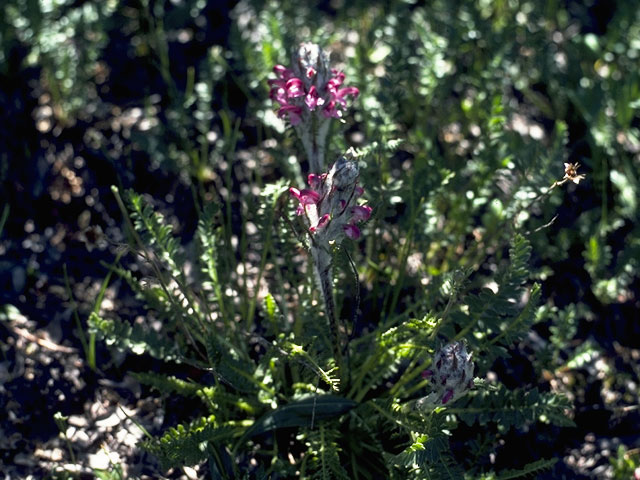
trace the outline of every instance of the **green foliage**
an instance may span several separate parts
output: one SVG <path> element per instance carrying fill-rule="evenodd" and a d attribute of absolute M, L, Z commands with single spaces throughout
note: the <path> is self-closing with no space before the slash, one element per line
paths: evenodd
<path fill-rule="evenodd" d="M 139 299 L 143 301 L 146 307 L 155 314 L 161 317 L 163 321 L 163 332 L 173 332 L 177 327 L 178 321 L 189 321 L 189 317 L 185 311 L 178 304 L 169 290 L 166 286 L 164 274 L 157 278 L 151 277 L 147 277 L 142 280 L 133 275 L 131 271 L 121 267 L 114 267 L 113 270 L 127 282 Z"/>
<path fill-rule="evenodd" d="M 195 397 L 203 387 L 200 385 L 182 380 L 174 376 L 167 376 L 155 373 L 139 372 L 132 375 L 141 383 L 152 387 L 162 394 L 170 394 L 175 393 L 184 397 Z"/>
<path fill-rule="evenodd" d="M 547 460 L 542 459 L 526 465 L 520 469 L 514 470 L 510 469 L 510 470 L 501 471 L 498 475 L 493 474 L 485 475 L 478 477 L 484 480 L 508 480 L 520 478 L 534 478 L 545 470 L 551 469 L 556 462 L 557 464 L 557 458 Z"/>
<path fill-rule="evenodd" d="M 571 403 L 564 397 L 549 393 L 541 393 L 536 389 L 518 389 L 511 391 L 500 385 L 483 388 L 469 394 L 460 403 L 460 407 L 451 409 L 450 413 L 456 413 L 460 419 L 469 425 L 477 422 L 481 425 L 485 425 L 489 422 L 495 422 L 499 429 L 503 431 L 513 428 L 518 428 L 537 421 L 554 424 L 560 426 L 573 426 L 574 422 L 566 416 L 566 412 L 571 408 Z"/>
<path fill-rule="evenodd" d="M 99 338 L 105 341 L 108 345 L 112 345 L 121 350 L 129 350 L 139 355 L 146 353 L 156 358 L 167 360 L 178 359 L 180 355 L 177 344 L 158 332 L 150 330 L 139 324 L 131 325 L 124 321 L 117 319 L 104 319 L 94 312 L 90 316 L 88 322 L 91 331 L 96 333 Z"/>
<path fill-rule="evenodd" d="M 220 425 L 216 420 L 215 416 L 211 415 L 194 421 L 187 426 L 181 425 L 170 429 L 160 438 L 143 442 L 142 447 L 159 458 L 164 469 L 185 465 L 191 465 L 196 464 L 205 459 L 211 454 L 209 449 L 228 440 L 238 433 L 239 429 L 233 426 Z"/>
<path fill-rule="evenodd" d="M 302 477 L 319 480 L 327 480 L 331 479 L 342 480 L 347 480 L 351 478 L 348 473 L 341 464 L 339 455 L 340 449 L 338 442 L 340 435 L 339 431 L 330 427 L 320 426 L 319 428 L 306 431 L 304 435 L 306 445 L 308 446 L 308 452 L 302 467 L 301 473 Z"/>
<path fill-rule="evenodd" d="M 614 456 L 609 459 L 614 468 L 614 474 L 613 478 L 617 480 L 621 480 L 635 476 L 636 476 L 640 468 L 640 456 L 637 450 L 631 451 L 623 445 L 620 445 L 617 450 Z"/>
<path fill-rule="evenodd" d="M 110 466 L 109 470 L 94 469 L 93 474 L 100 480 L 123 480 L 125 477 L 122 465 L 118 464 L 115 464 Z"/>
<path fill-rule="evenodd" d="M 550 328 L 551 333 L 550 342 L 557 348 L 562 348 L 568 344 L 571 339 L 575 336 L 577 329 L 577 310 L 576 306 L 572 304 L 563 310 L 556 312 L 553 324 Z"/>
<path fill-rule="evenodd" d="M 168 467 L 205 462 L 222 478 L 239 477 L 241 467 L 259 464 L 244 475 L 293 477 L 297 469 L 312 478 L 520 478 L 551 468 L 554 460 L 527 458 L 518 469 L 493 472 L 488 459 L 511 429 L 535 428 L 537 421 L 570 428 L 570 401 L 533 383 L 590 366 L 607 351 L 579 327 L 595 317 L 591 309 L 634 302 L 639 266 L 637 169 L 640 21 L 634 6 L 618 1 L 602 35 L 591 32 L 588 10 L 555 2 L 543 5 L 527 0 L 489 2 L 354 2 L 327 15 L 313 6 L 291 1 L 242 1 L 232 10 L 231 34 L 221 45 L 202 44 L 196 60 L 169 56 L 185 33 L 199 35 L 198 24 L 210 18 L 205 2 L 104 2 L 98 5 L 66 1 L 21 3 L 11 0 L 0 8 L 1 73 L 15 45 L 26 45 L 26 65 L 41 65 L 42 82 L 61 124 L 71 123 L 86 97 L 102 108 L 92 79 L 113 26 L 127 17 L 127 51 L 159 77 L 161 96 L 144 91 L 134 102 L 149 124 L 127 133 L 127 150 L 148 159 L 149 171 L 168 172 L 185 191 L 198 224 L 194 234 L 177 219 L 172 204 L 128 190 L 120 204 L 132 250 L 112 270 L 124 278 L 148 312 L 132 325 L 117 311 L 108 320 L 95 312 L 88 321 L 93 333 L 117 348 L 195 367 L 207 380 L 191 381 L 187 368 L 179 378 L 158 373 L 136 373 L 137 378 L 163 395 L 196 400 L 213 415 L 173 429 L 144 445 Z M 304 185 L 306 162 L 292 129 L 276 115 L 266 84 L 274 64 L 288 64 L 291 51 L 300 41 L 316 41 L 333 49 L 333 61 L 361 91 L 357 102 L 333 128 L 327 159 L 349 154 L 360 163 L 360 181 L 374 216 L 363 226 L 362 241 L 332 245 L 333 284 L 343 365 L 339 365 L 309 253 L 313 239 L 295 214 L 287 189 Z M 430 368 L 434 352 L 451 341 L 465 341 L 481 378 L 500 365 L 509 370 L 510 354 L 532 351 L 534 374 L 517 388 L 477 380 L 473 389 L 446 405 L 421 410 L 415 406 L 432 391 L 422 374 Z M 563 284 L 546 283 L 569 265 L 584 273 L 584 289 L 566 299 Z M 561 180 L 566 162 L 580 162 L 587 177 L 578 184 Z M 451 440 L 464 443 L 470 458 L 458 459 L 450 447 Z M 621 452 L 615 468 L 629 474 L 628 459 Z M 460 421 L 473 428 L 473 439 L 465 438 Z M 122 152 L 122 165 L 132 160 Z"/>
<path fill-rule="evenodd" d="M 218 307 L 220 314 L 224 320 L 227 316 L 225 305 L 227 301 L 224 296 L 222 287 L 229 282 L 229 278 L 220 278 L 218 273 L 222 270 L 219 267 L 221 262 L 220 251 L 217 247 L 221 241 L 220 234 L 221 229 L 215 227 L 215 217 L 217 216 L 219 208 L 216 204 L 207 204 L 198 225 L 197 238 L 200 244 L 202 268 L 203 275 L 206 280 L 202 284 L 202 290 L 207 293 L 207 302 Z"/>
<path fill-rule="evenodd" d="M 528 197 L 542 182 L 520 180 L 509 187 L 515 191 L 511 196 L 499 195 L 492 183 L 516 168 L 507 149 L 518 144 L 505 138 L 504 99 L 494 95 L 489 114 L 476 120 L 487 123 L 491 138 L 488 156 L 501 155 L 499 176 L 485 157 L 449 169 L 417 152 L 416 170 L 397 175 L 388 159 L 406 143 L 386 138 L 350 153 L 363 165 L 362 182 L 370 182 L 376 212 L 370 231 L 388 229 L 401 246 L 389 242 L 371 243 L 377 234 L 371 233 L 365 250 L 387 270 L 370 261 L 373 295 L 356 299 L 367 309 L 379 293 L 383 301 L 380 323 L 344 343 L 348 374 L 338 373 L 312 269 L 298 256 L 311 243 L 287 205 L 287 180 L 261 186 L 260 193 L 242 198 L 242 222 L 233 224 L 235 199 L 228 194 L 222 204 L 208 203 L 201 208 L 192 251 L 182 245 L 165 217 L 139 194 L 127 193 L 134 246 L 155 280 L 140 283 L 126 268 L 116 269 L 164 323 L 163 332 L 176 338 L 181 355 L 159 349 L 153 330 L 92 316 L 92 328 L 119 347 L 189 362 L 213 373 L 214 385 L 204 385 L 155 374 L 137 374 L 137 378 L 164 394 L 200 399 L 213 415 L 170 430 L 161 437 L 144 442 L 145 448 L 159 457 L 164 468 L 207 461 L 220 472 L 235 470 L 250 457 L 276 471 L 285 468 L 276 437 L 295 430 L 291 445 L 304 445 L 306 454 L 295 460 L 309 478 L 373 478 L 382 474 L 394 478 L 462 478 L 470 472 L 484 474 L 476 464 L 458 461 L 449 448 L 449 438 L 460 420 L 470 425 L 495 423 L 500 433 L 538 421 L 571 426 L 565 415 L 572 405 L 562 397 L 532 389 L 507 390 L 502 384 L 478 385 L 459 400 L 429 410 L 415 406 L 430 393 L 429 382 L 420 376 L 443 341 L 466 340 L 482 375 L 516 342 L 524 337 L 535 320 L 541 295 L 539 284 L 529 284 L 532 245 L 518 230 L 516 217 Z M 440 263 L 427 251 L 425 270 L 433 279 L 426 291 L 404 296 L 403 291 L 417 279 L 407 271 L 413 249 L 435 241 L 446 251 Z M 358 293 L 362 252 L 336 245 L 332 255 L 337 287 L 354 283 Z M 468 251 L 457 248 L 481 212 L 483 243 Z M 551 464 L 538 460 L 517 471 L 501 472 L 508 478 L 528 475 Z M 385 212 L 406 204 L 408 213 L 395 226 L 387 224 Z M 422 95 L 435 95 L 440 72 L 424 85 Z M 486 260 L 499 267 L 494 275 L 478 274 L 479 266 Z M 450 194 L 451 188 L 466 188 L 471 194 L 462 202 Z M 444 233 L 437 230 L 437 217 L 453 220 Z M 565 130 L 558 126 L 557 147 L 560 151 L 566 140 Z M 354 292 L 336 289 L 342 305 Z M 298 166 L 285 170 L 299 181 Z M 495 287 L 477 292 L 477 286 L 490 283 Z M 365 454 L 377 460 L 368 464 L 361 461 Z M 488 455 L 489 447 L 477 451 L 478 457 Z M 428 40 L 444 46 L 436 34 Z M 501 255 L 509 241 L 508 259 Z M 259 444 L 274 453 L 255 450 Z M 185 263 L 195 262 L 188 274 Z"/>
<path fill-rule="evenodd" d="M 349 152 L 353 158 L 357 159 L 361 162 L 367 162 L 373 159 L 374 157 L 392 154 L 402 147 L 403 141 L 402 139 L 390 139 L 384 142 L 372 142 L 368 145 L 362 148 L 354 149 Z"/>
<path fill-rule="evenodd" d="M 478 360 L 483 370 L 497 357 L 505 355 L 507 347 L 527 333 L 535 319 L 537 307 L 540 296 L 540 286 L 535 284 L 528 290 L 525 284 L 530 274 L 528 265 L 532 247 L 524 236 L 516 233 L 509 250 L 509 261 L 496 276 L 496 291 L 485 287 L 477 294 L 469 294 L 463 298 L 468 313 L 460 310 L 451 314 L 459 332 L 455 338 L 467 338 L 473 332 L 469 341 L 476 345 L 476 349 L 484 351 Z M 445 327 L 441 332 L 453 337 L 452 326 Z M 522 305 L 522 298 L 528 294 L 527 302 Z"/>
<path fill-rule="evenodd" d="M 93 82 L 96 72 L 96 65 L 100 65 L 102 50 L 107 44 L 110 20 L 114 15 L 119 2 L 114 0 L 97 3 L 79 3 L 68 0 L 34 1 L 19 1 L 9 0 L 0 7 L 0 72 L 7 75 L 8 62 L 18 45 L 26 47 L 24 67 L 41 66 L 43 77 L 55 108 L 54 112 L 58 120 L 64 124 L 73 124 L 81 110 L 89 102 L 95 104 L 98 96 L 97 85 Z"/>
<path fill-rule="evenodd" d="M 397 462 L 404 467 L 403 477 L 398 476 L 397 478 L 408 478 L 449 479 L 462 478 L 464 475 L 462 467 L 450 454 L 446 437 L 439 436 L 434 438 L 430 438 L 425 435 L 421 435 L 409 446 L 397 456 Z"/>
<path fill-rule="evenodd" d="M 292 402 L 266 414 L 266 415 L 256 421 L 250 429 L 246 432 L 245 436 L 254 436 L 273 429 L 291 427 L 307 427 L 313 429 L 315 423 L 327 419 L 342 415 L 356 406 L 356 402 L 341 397 L 330 395 L 323 395 L 321 396 L 314 396 Z"/>
<path fill-rule="evenodd" d="M 171 225 L 167 223 L 162 214 L 153 210 L 152 206 L 145 202 L 142 197 L 134 192 L 129 191 L 127 195 L 131 208 L 131 215 L 134 222 L 135 230 L 142 238 L 143 244 L 152 248 L 156 258 L 165 264 L 172 275 L 178 276 L 182 276 L 182 272 L 180 266 L 184 261 L 180 256 L 179 243 L 173 234 L 173 229 Z"/>
<path fill-rule="evenodd" d="M 332 2 L 242 0 L 238 2 L 162 1 L 5 0 L 0 7 L 0 106 L 11 116 L 20 110 L 34 126 L 16 152 L 0 150 L 0 177 L 44 204 L 67 208 L 56 200 L 57 182 L 42 190 L 43 176 L 87 189 L 86 203 L 73 196 L 69 213 L 102 220 L 114 243 L 127 239 L 110 268 L 123 282 L 105 280 L 95 296 L 86 335 L 74 300 L 71 305 L 89 367 L 109 368 L 109 360 L 97 365 L 95 338 L 116 349 L 172 363 L 170 376 L 154 361 L 155 372 L 135 372 L 136 378 L 162 396 L 187 405 L 177 422 L 194 421 L 174 428 L 167 414 L 167 432 L 144 442 L 165 468 L 207 462 L 213 478 L 465 478 L 510 479 L 537 475 L 555 462 L 520 454 L 518 469 L 501 470 L 502 443 L 541 422 L 571 428 L 571 397 L 582 410 L 600 392 L 603 407 L 621 415 L 636 411 L 638 374 L 636 353 L 626 353 L 638 300 L 640 245 L 638 154 L 640 150 L 640 16 L 637 2 L 536 2 L 532 0 Z M 327 160 L 349 155 L 358 162 L 365 200 L 374 209 L 360 240 L 331 245 L 333 289 L 338 317 L 331 331 L 310 252 L 314 239 L 296 213 L 287 189 L 305 186 L 307 163 L 294 129 L 276 113 L 267 82 L 276 64 L 289 65 L 297 44 L 312 41 L 332 50 L 332 62 L 361 93 L 342 118 L 332 123 Z M 436 350 L 454 341 L 464 342 L 475 363 L 475 386 L 446 404 L 419 408 L 433 391 L 428 375 Z M 12 266 L 35 236 L 2 260 L 3 289 L 38 293 L 58 275 L 37 275 L 38 256 L 29 257 L 26 282 Z M 43 237 L 47 265 L 81 236 L 69 235 L 55 245 L 66 211 L 58 210 Z M 608 474 L 627 479 L 638 472 L 637 445 L 628 445 L 612 456 Z M 5 204 L 0 215 L 0 252 L 5 252 L 22 205 Z M 121 236 L 98 178 L 105 175 L 127 192 L 113 188 L 125 225 Z M 585 179 L 563 179 L 567 162 L 580 163 Z M 10 328 L 26 321 L 5 305 L 0 316 Z M 33 160 L 34 184 L 12 162 Z M 101 312 L 103 296 L 114 289 L 116 310 Z M 122 469 L 115 465 L 99 478 L 121 478 Z M 230 24 L 226 38 L 218 38 L 218 19 Z M 213 416 L 195 420 L 198 407 Z M 127 296 L 132 290 L 138 301 L 132 309 Z M 68 297 L 79 298 L 68 281 Z M 229 3 L 229 22 L 220 14 Z M 558 459 L 567 456 L 555 442 Z"/>

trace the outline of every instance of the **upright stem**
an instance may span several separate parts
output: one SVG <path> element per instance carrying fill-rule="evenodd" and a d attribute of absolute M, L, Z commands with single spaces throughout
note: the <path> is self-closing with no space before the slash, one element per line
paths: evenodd
<path fill-rule="evenodd" d="M 339 370 L 339 375 L 341 379 L 345 379 L 345 375 L 342 353 L 338 322 L 333 294 L 333 289 L 331 269 L 331 255 L 321 247 L 316 245 L 311 245 L 311 251 L 314 262 L 314 266 L 318 279 L 322 295 L 325 308 L 325 313 L 328 319 L 330 328 L 333 351 L 336 364 Z"/>
<path fill-rule="evenodd" d="M 322 166 L 324 162 L 324 151 L 321 152 L 319 145 L 316 144 L 314 138 L 314 142 L 308 154 L 310 166 L 310 171 L 313 173 L 320 173 L 322 170 Z"/>
<path fill-rule="evenodd" d="M 309 163 L 310 173 L 321 174 L 325 169 L 325 147 L 330 125 L 330 119 L 320 117 L 312 113 L 311 116 L 311 128 L 309 129 L 301 125 L 296 126 L 296 131 L 303 144 Z"/>

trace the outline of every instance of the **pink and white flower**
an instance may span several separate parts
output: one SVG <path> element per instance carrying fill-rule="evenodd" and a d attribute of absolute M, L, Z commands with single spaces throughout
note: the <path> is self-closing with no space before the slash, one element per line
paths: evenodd
<path fill-rule="evenodd" d="M 319 121 L 334 118 L 342 118 L 343 114 L 347 107 L 347 97 L 357 98 L 359 91 L 357 87 L 341 87 L 345 79 L 345 74 L 329 67 L 329 56 L 318 45 L 311 43 L 302 43 L 294 57 L 292 70 L 282 65 L 277 65 L 273 68 L 277 78 L 268 80 L 270 87 L 270 98 L 280 104 L 278 116 L 282 118 L 288 118 L 293 126 L 304 128 L 308 131 L 313 130 L 312 124 L 314 117 Z M 321 138 L 320 143 L 325 140 Z"/>
<path fill-rule="evenodd" d="M 356 201 L 363 193 L 363 188 L 357 185 L 359 171 L 356 163 L 341 157 L 328 172 L 320 175 L 316 174 L 309 174 L 308 179 L 309 188 L 300 190 L 294 187 L 290 187 L 290 194 L 300 202 L 296 210 L 296 214 L 304 216 L 310 232 L 318 244 L 328 246 L 330 242 L 341 240 L 345 236 L 352 239 L 358 239 L 361 234 L 357 224 L 369 219 L 373 209 L 367 205 L 356 205 Z"/>

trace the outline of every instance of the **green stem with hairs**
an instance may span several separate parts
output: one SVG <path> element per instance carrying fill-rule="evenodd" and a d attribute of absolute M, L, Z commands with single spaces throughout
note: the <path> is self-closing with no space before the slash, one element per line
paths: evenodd
<path fill-rule="evenodd" d="M 339 373 L 342 384 L 344 380 L 346 372 L 344 366 L 340 336 L 339 326 L 333 294 L 333 290 L 331 268 L 331 255 L 318 245 L 312 244 L 311 249 L 314 262 L 314 267 L 318 280 L 322 296 L 325 309 L 325 313 L 328 319 L 331 336 L 333 353 Z"/>

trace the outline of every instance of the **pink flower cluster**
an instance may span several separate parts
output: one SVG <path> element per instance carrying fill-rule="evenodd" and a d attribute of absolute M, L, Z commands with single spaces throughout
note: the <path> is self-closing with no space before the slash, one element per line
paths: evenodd
<path fill-rule="evenodd" d="M 372 208 L 366 205 L 356 205 L 356 200 L 364 193 L 364 189 L 357 185 L 358 170 L 356 164 L 341 157 L 328 172 L 321 175 L 309 174 L 308 181 L 310 188 L 300 190 L 291 186 L 290 194 L 299 201 L 296 211 L 296 215 L 305 215 L 309 227 L 309 231 L 319 239 L 328 242 L 338 240 L 344 235 L 352 239 L 359 239 L 360 231 L 356 224 L 367 220 L 371 217 Z"/>
<path fill-rule="evenodd" d="M 325 118 L 341 118 L 347 103 L 345 99 L 349 96 L 357 97 L 360 91 L 355 87 L 342 87 L 345 78 L 345 74 L 334 69 L 329 69 L 328 55 L 315 44 L 304 43 L 300 47 L 292 70 L 282 65 L 275 65 L 274 70 L 278 78 L 269 80 L 270 89 L 270 98 L 281 104 L 277 115 L 282 118 L 287 116 L 294 127 L 304 121 L 304 117 L 315 111 L 320 111 Z"/>

